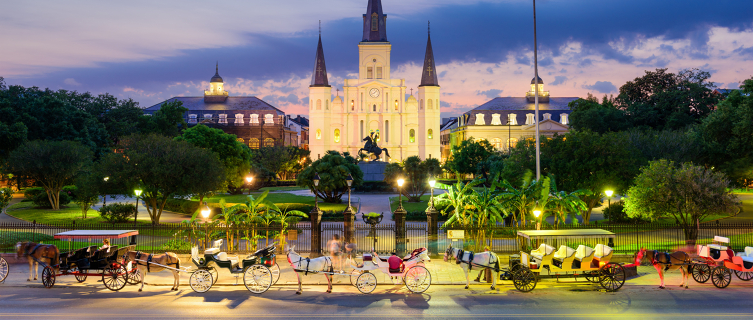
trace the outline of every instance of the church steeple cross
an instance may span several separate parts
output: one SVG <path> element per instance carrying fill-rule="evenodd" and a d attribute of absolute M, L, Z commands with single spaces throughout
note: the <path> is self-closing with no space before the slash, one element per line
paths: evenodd
<path fill-rule="evenodd" d="M 431 65 L 431 59 L 427 59 L 428 65 L 426 71 L 427 71 L 429 76 L 432 76 L 432 70 L 433 72 Z"/>

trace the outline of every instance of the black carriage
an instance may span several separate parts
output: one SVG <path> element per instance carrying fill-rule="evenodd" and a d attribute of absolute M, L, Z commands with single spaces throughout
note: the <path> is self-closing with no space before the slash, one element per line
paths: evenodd
<path fill-rule="evenodd" d="M 231 256 L 219 250 L 222 245 L 222 240 L 213 241 L 213 247 L 204 251 L 203 256 L 199 256 L 199 251 L 198 247 L 192 248 L 192 256 L 191 260 L 198 269 L 192 273 L 189 282 L 192 289 L 196 292 L 202 293 L 208 291 L 216 282 L 218 278 L 218 273 L 217 268 L 223 268 L 228 270 L 232 274 L 242 274 L 244 283 L 247 289 L 253 293 L 260 294 L 266 291 L 279 280 L 280 274 L 280 269 L 276 262 L 276 242 L 241 259 L 237 256 Z"/>
<path fill-rule="evenodd" d="M 58 261 L 59 273 L 55 273 L 53 266 L 45 265 L 42 274 L 42 283 L 47 288 L 53 288 L 57 277 L 71 275 L 75 277 L 78 282 L 84 282 L 90 276 L 101 277 L 103 283 L 109 290 L 117 291 L 123 288 L 128 281 L 128 274 L 125 267 L 119 260 L 126 252 L 133 250 L 135 246 L 128 246 L 120 248 L 116 246 L 100 249 L 96 246 L 88 246 L 81 248 L 61 253 Z M 54 239 L 59 239 L 72 241 L 76 239 L 85 239 L 89 242 L 96 239 L 115 239 L 135 236 L 139 232 L 135 230 L 75 230 L 56 234 Z"/>

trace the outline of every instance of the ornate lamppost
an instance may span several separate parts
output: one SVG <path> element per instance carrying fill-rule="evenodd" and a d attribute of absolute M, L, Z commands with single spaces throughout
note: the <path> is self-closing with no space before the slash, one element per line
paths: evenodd
<path fill-rule="evenodd" d="M 429 204 L 428 208 L 426 209 L 428 233 L 429 237 L 429 252 L 438 253 L 437 249 L 438 243 L 437 244 L 438 236 L 438 212 L 435 208 L 433 204 L 433 190 L 437 181 L 433 177 L 428 181 L 430 188 L 431 192 Z"/>
<path fill-rule="evenodd" d="M 314 208 L 310 211 L 309 216 L 311 220 L 311 254 L 317 255 L 321 253 L 321 242 L 320 238 L 321 234 L 321 219 L 322 213 L 318 206 L 318 199 L 317 188 L 319 184 L 320 180 L 318 173 L 316 173 L 312 180 L 314 185 L 313 190 L 315 197 L 315 203 Z"/>
<path fill-rule="evenodd" d="M 395 247 L 398 254 L 403 254 L 405 250 L 406 227 L 405 222 L 407 212 L 405 210 L 402 205 L 402 188 L 405 181 L 403 178 L 397 179 L 399 194 L 399 207 L 393 212 L 393 216 L 395 224 L 395 238 L 396 242 Z"/>
<path fill-rule="evenodd" d="M 348 191 L 348 205 L 343 213 L 344 217 L 344 241 L 348 243 L 353 243 L 354 227 L 354 223 L 355 213 L 351 205 L 351 187 L 353 182 L 353 178 L 350 172 L 345 180 L 347 185 Z"/>
<path fill-rule="evenodd" d="M 249 189 L 248 193 L 250 196 L 252 187 L 253 176 L 248 176 L 244 179 L 247 181 Z"/>
<path fill-rule="evenodd" d="M 204 218 L 205 232 L 205 248 L 206 250 L 209 245 L 209 233 L 208 229 L 209 225 L 209 219 L 208 219 L 211 212 L 211 210 L 208 206 L 206 200 L 204 203 L 204 207 L 201 211 L 202 217 Z"/>
<path fill-rule="evenodd" d="M 143 191 L 144 190 L 139 189 L 135 189 L 134 192 L 134 193 L 136 197 L 136 211 L 134 219 L 134 225 L 135 227 L 137 223 L 138 213 L 139 198 Z"/>
<path fill-rule="evenodd" d="M 404 211 L 402 204 L 402 187 L 404 183 L 404 179 L 402 178 L 397 179 L 399 194 L 399 206 L 396 211 L 396 212 L 401 210 Z"/>
<path fill-rule="evenodd" d="M 536 230 L 540 230 L 541 226 L 541 224 L 539 218 L 541 215 L 542 211 L 539 209 L 534 209 L 533 213 L 536 219 Z"/>

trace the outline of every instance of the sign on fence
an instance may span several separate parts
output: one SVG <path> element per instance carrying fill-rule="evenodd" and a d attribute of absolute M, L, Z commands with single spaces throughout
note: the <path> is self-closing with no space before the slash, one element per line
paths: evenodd
<path fill-rule="evenodd" d="M 297 241 L 298 235 L 298 230 L 294 229 L 289 229 L 287 235 L 287 240 L 290 241 Z"/>
<path fill-rule="evenodd" d="M 464 230 L 449 230 L 447 231 L 448 239 L 464 239 Z"/>

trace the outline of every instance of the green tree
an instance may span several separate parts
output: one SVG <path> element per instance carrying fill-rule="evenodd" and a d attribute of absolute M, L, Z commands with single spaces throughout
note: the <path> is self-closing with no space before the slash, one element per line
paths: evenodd
<path fill-rule="evenodd" d="M 586 130 L 601 133 L 612 132 L 626 130 L 632 126 L 624 110 L 615 107 L 614 99 L 609 98 L 605 95 L 601 104 L 598 99 L 589 93 L 586 99 L 580 98 L 567 104 L 572 111 L 570 117 L 570 124 L 573 129 L 581 131 Z"/>
<path fill-rule="evenodd" d="M 68 141 L 31 141 L 25 143 L 11 152 L 7 160 L 7 171 L 13 174 L 35 180 L 44 187 L 53 210 L 60 210 L 59 194 L 61 189 L 66 185 L 70 184 L 73 180 L 92 159 L 92 151 L 78 142 Z"/>
<path fill-rule="evenodd" d="M 139 124 L 140 132 L 144 134 L 157 134 L 169 137 L 175 137 L 180 135 L 182 130 L 185 130 L 188 126 L 183 115 L 189 110 L 182 106 L 182 101 L 174 100 L 172 101 L 163 103 L 158 111 L 154 113 L 154 115 L 141 118 L 141 122 Z"/>
<path fill-rule="evenodd" d="M 177 196 L 184 196 L 203 193 L 221 188 L 225 180 L 223 167 L 216 154 L 209 150 L 201 149 L 183 141 L 177 141 L 161 135 L 152 134 L 129 136 L 122 140 L 123 153 L 108 154 L 100 161 L 98 171 L 110 173 L 109 183 L 118 184 L 125 190 L 132 190 L 137 186 L 143 189 L 142 198 L 147 206 L 147 210 L 153 223 L 159 223 L 162 211 L 167 199 Z"/>
<path fill-rule="evenodd" d="M 437 158 L 433 158 L 427 159 L 422 161 L 419 156 L 410 156 L 402 164 L 394 163 L 388 164 L 385 170 L 385 177 L 384 181 L 397 186 L 397 179 L 401 178 L 405 178 L 405 183 L 402 189 L 402 193 L 407 197 L 409 202 L 419 202 L 421 196 L 423 196 L 429 188 L 428 183 L 429 178 L 437 176 L 441 173 L 441 166 Z"/>
<path fill-rule="evenodd" d="M 295 175 L 306 167 L 311 164 L 310 156 L 310 151 L 300 148 L 292 146 L 276 146 L 274 147 L 264 147 L 256 150 L 252 150 L 251 163 L 253 167 L 262 172 L 267 171 L 273 174 L 273 178 L 284 180 L 292 179 Z"/>
<path fill-rule="evenodd" d="M 100 193 L 98 187 L 100 183 L 101 179 L 89 169 L 78 175 L 74 180 L 76 188 L 73 201 L 78 205 L 82 212 L 82 218 L 87 220 L 87 214 L 91 207 L 98 202 Z"/>
<path fill-rule="evenodd" d="M 528 219 L 536 218 L 532 212 L 537 209 L 544 211 L 547 205 L 549 199 L 550 183 L 550 177 L 542 177 L 541 181 L 534 180 L 531 172 L 527 171 L 517 185 L 504 180 L 499 185 L 504 191 L 501 195 L 501 205 L 512 214 L 515 225 L 525 226 Z M 543 220 L 544 216 L 537 218 Z"/>
<path fill-rule="evenodd" d="M 569 193 L 562 190 L 558 190 L 555 177 L 551 175 L 550 191 L 549 198 L 546 205 L 545 212 L 550 212 L 555 217 L 554 224 L 558 225 L 565 222 L 568 215 L 572 215 L 572 221 L 577 222 L 575 216 L 579 215 L 587 210 L 587 204 L 578 196 L 585 192 L 581 190 L 577 190 Z"/>
<path fill-rule="evenodd" d="M 243 143 L 237 141 L 237 136 L 223 132 L 222 130 L 212 128 L 199 124 L 183 131 L 181 136 L 175 138 L 176 141 L 186 141 L 197 147 L 210 150 L 218 156 L 223 165 L 225 174 L 225 185 L 223 189 L 234 190 L 242 189 L 245 182 L 245 177 L 249 174 L 251 167 L 251 150 Z M 199 194 L 199 202 L 203 201 L 204 194 Z"/>
<path fill-rule="evenodd" d="M 13 198 L 13 190 L 10 188 L 6 187 L 4 188 L 0 188 L 0 213 L 6 213 L 6 210 L 10 203 Z"/>
<path fill-rule="evenodd" d="M 741 90 L 732 91 L 727 98 L 719 104 L 717 110 L 707 117 L 698 128 L 697 137 L 703 147 L 703 158 L 704 162 L 726 173 L 736 184 L 748 186 L 753 180 L 753 78 L 744 81 Z"/>
<path fill-rule="evenodd" d="M 356 160 L 347 152 L 341 154 L 336 151 L 328 151 L 322 158 L 315 161 L 298 175 L 297 181 L 297 185 L 309 188 L 312 191 L 325 202 L 334 203 L 340 203 L 343 194 L 347 192 L 347 186 L 346 179 L 350 173 L 353 179 L 353 183 L 352 187 L 356 188 L 363 183 L 363 173 L 356 163 Z M 319 186 L 315 188 L 313 179 L 317 172 L 320 178 Z"/>
<path fill-rule="evenodd" d="M 452 153 L 445 165 L 447 169 L 458 174 L 476 174 L 479 164 L 487 160 L 495 151 L 494 147 L 486 140 L 482 140 L 476 141 L 472 138 L 467 140 L 462 141 L 460 145 L 452 147 Z"/>
<path fill-rule="evenodd" d="M 651 161 L 635 179 L 635 185 L 628 190 L 625 210 L 630 217 L 655 220 L 662 217 L 668 217 L 672 219 L 683 228 L 686 240 L 696 240 L 698 236 L 696 225 L 705 218 L 714 214 L 730 215 L 737 210 L 741 210 L 740 203 L 735 195 L 729 191 L 729 182 L 722 172 L 714 172 L 701 166 L 697 166 L 687 163 L 677 166 L 672 162 L 665 160 Z"/>

